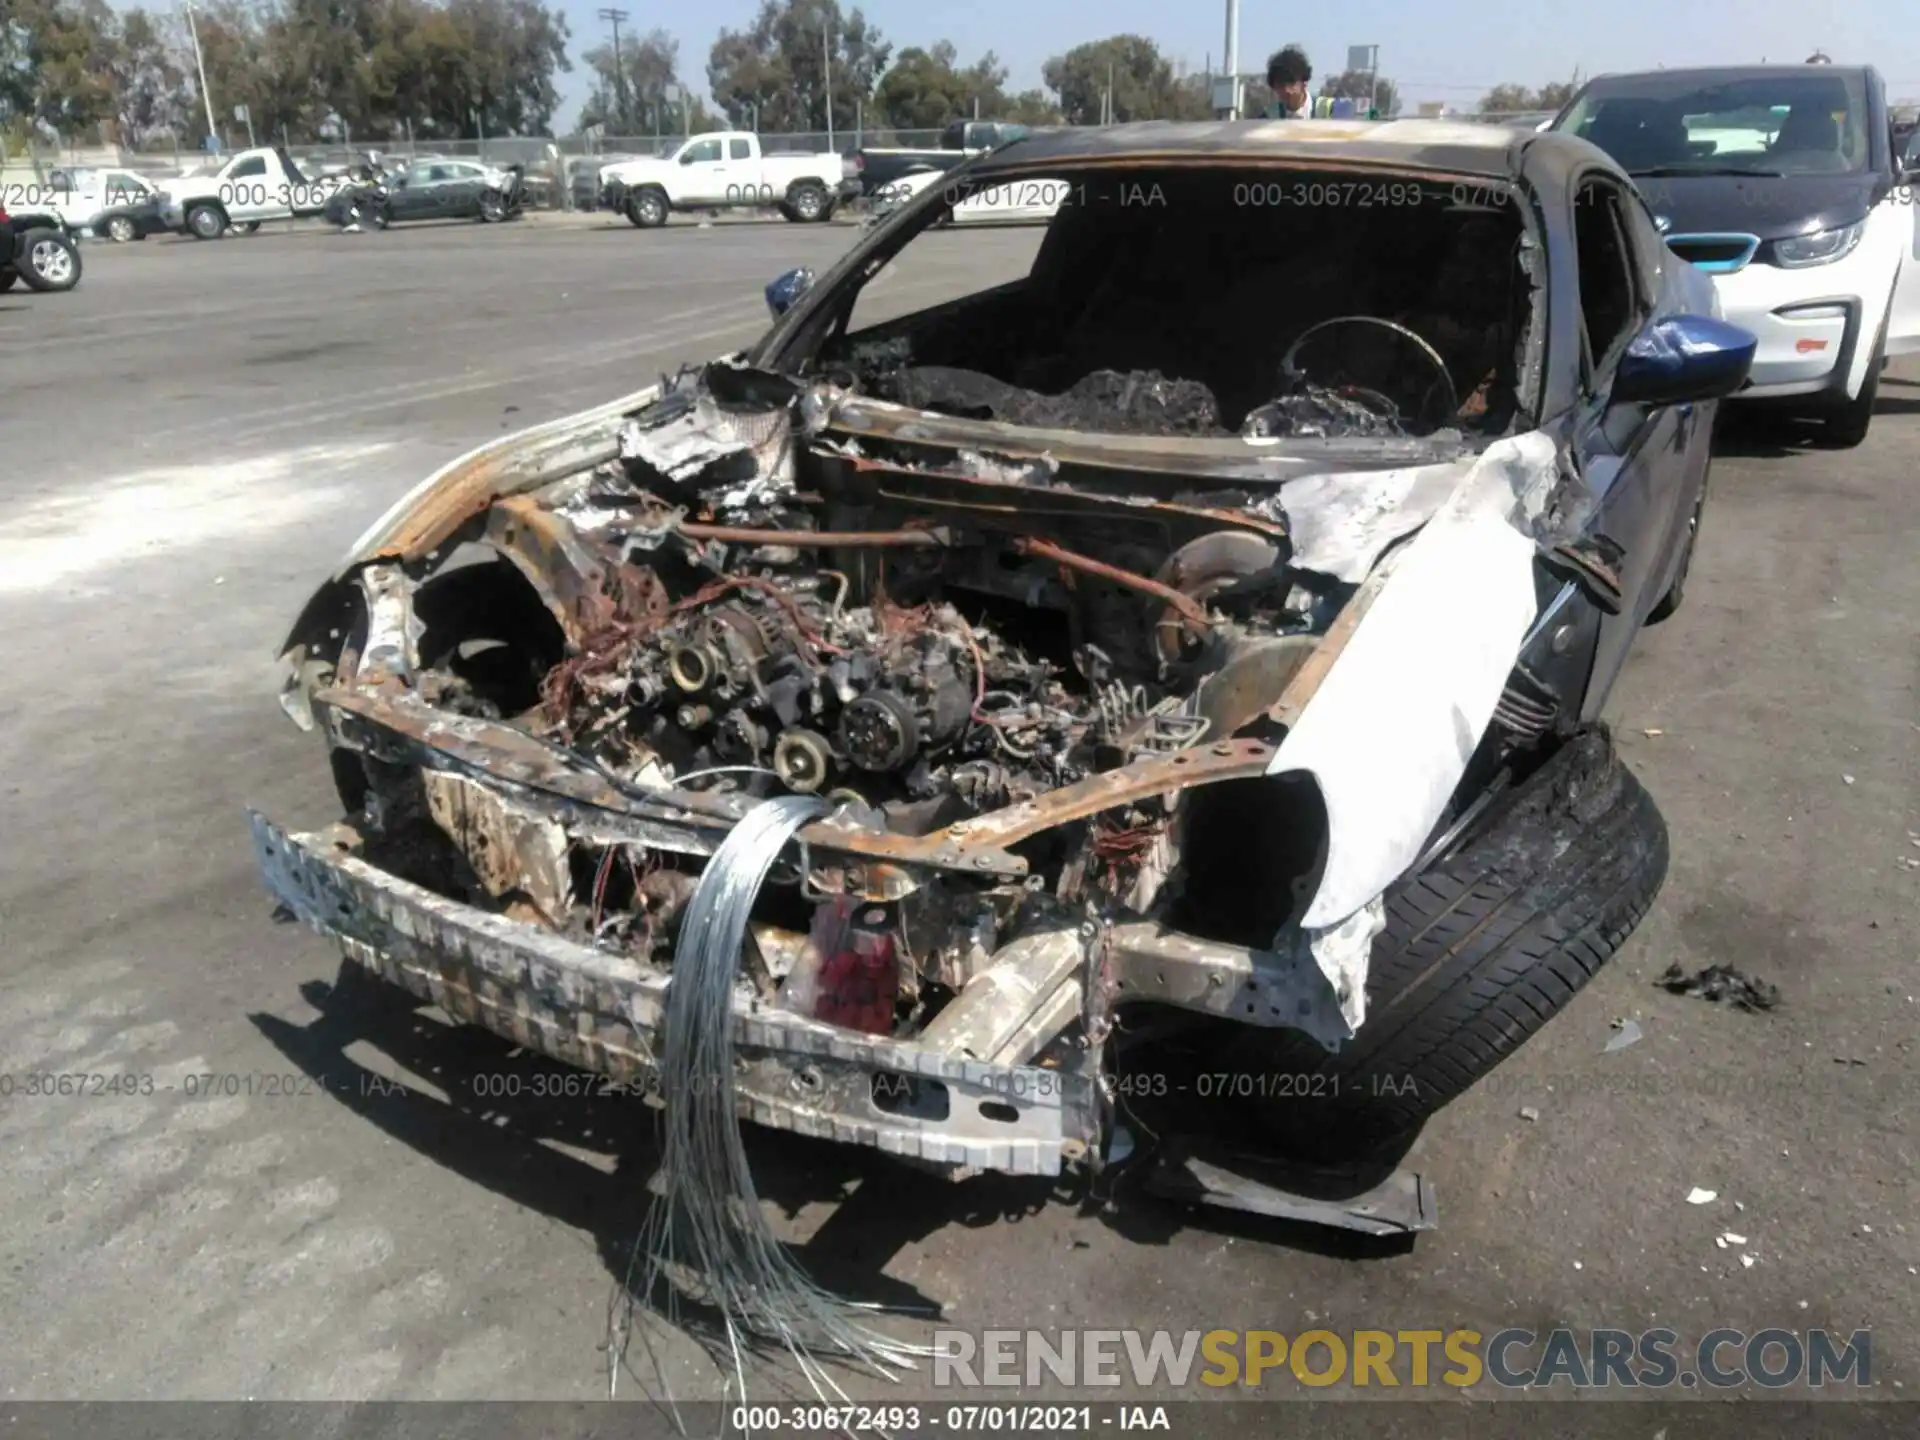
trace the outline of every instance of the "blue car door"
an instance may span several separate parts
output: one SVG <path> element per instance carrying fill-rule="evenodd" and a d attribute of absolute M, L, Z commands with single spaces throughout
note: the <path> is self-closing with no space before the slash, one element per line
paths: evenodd
<path fill-rule="evenodd" d="M 1703 459 L 1697 477 L 1688 474 L 1695 451 L 1703 458 L 1707 449 L 1699 406 L 1614 403 L 1610 397 L 1613 374 L 1626 347 L 1657 310 L 1657 275 L 1649 274 L 1633 226 L 1641 219 L 1636 200 L 1606 171 L 1594 170 L 1575 181 L 1572 232 L 1577 255 L 1584 383 L 1575 433 L 1582 471 L 1600 510 L 1593 530 L 1620 551 L 1610 563 L 1620 586 L 1620 613 L 1603 619 L 1588 696 L 1590 712 L 1603 702 L 1625 659 L 1630 642 L 1661 597 L 1658 591 L 1672 558 L 1678 515 L 1691 512 L 1692 496 L 1704 474 Z"/>

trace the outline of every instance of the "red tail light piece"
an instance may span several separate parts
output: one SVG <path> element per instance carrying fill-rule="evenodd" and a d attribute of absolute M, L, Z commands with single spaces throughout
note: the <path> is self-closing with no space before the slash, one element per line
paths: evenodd
<path fill-rule="evenodd" d="M 874 1034 L 891 1034 L 898 988 L 895 945 L 886 910 L 876 907 L 858 911 L 845 896 L 823 908 L 832 912 L 826 924 L 816 926 L 815 934 L 826 941 L 813 1008 L 813 1017 L 827 1024 Z"/>

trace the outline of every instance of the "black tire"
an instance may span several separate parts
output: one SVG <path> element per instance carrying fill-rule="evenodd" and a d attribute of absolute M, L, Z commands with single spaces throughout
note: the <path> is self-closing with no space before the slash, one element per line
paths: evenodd
<path fill-rule="evenodd" d="M 234 228 L 240 232 L 250 236 L 259 232 L 262 223 L 257 220 L 237 223 Z"/>
<path fill-rule="evenodd" d="M 0 267 L 0 294 L 12 289 L 19 279 L 18 271 L 11 265 Z"/>
<path fill-rule="evenodd" d="M 202 202 L 189 208 L 185 216 L 185 227 L 197 240 L 213 240 L 222 238 L 230 223 L 224 211 L 216 204 Z"/>
<path fill-rule="evenodd" d="M 499 223 L 506 218 L 506 204 L 504 198 L 496 192 L 488 191 L 481 195 L 479 201 L 479 218 L 484 223 L 492 224 Z"/>
<path fill-rule="evenodd" d="M 1830 448 L 1854 448 L 1863 442 L 1871 424 L 1881 373 L 1886 363 L 1885 344 L 1892 303 L 1890 299 L 1888 310 L 1874 336 L 1872 355 L 1859 395 L 1849 401 L 1844 395 L 1830 400 L 1812 413 L 1824 422 L 1821 438 Z"/>
<path fill-rule="evenodd" d="M 79 250 L 71 238 L 55 229 L 40 228 L 27 231 L 18 241 L 17 264 L 20 276 L 30 288 L 42 292 L 63 292 L 73 290 L 81 278 L 82 264 Z"/>
<path fill-rule="evenodd" d="M 1238 1028 L 1228 1046 L 1235 1071 L 1293 1077 L 1286 1099 L 1272 1099 L 1272 1086 L 1238 1086 L 1239 1092 L 1266 1095 L 1253 1118 L 1290 1153 L 1320 1159 L 1352 1159 L 1414 1129 L 1495 1068 L 1569 1001 L 1636 928 L 1664 884 L 1669 855 L 1666 826 L 1652 798 L 1618 757 L 1603 726 L 1577 734 L 1521 783 L 1503 794 L 1430 867 L 1387 890 L 1387 927 L 1374 941 L 1367 983 L 1367 1013 L 1354 1039 L 1332 1056 L 1302 1033 Z"/>
<path fill-rule="evenodd" d="M 1825 421 L 1821 437 L 1827 445 L 1837 448 L 1855 448 L 1864 441 L 1872 421 L 1880 375 L 1885 361 L 1877 349 L 1858 396 L 1851 400 L 1841 400 L 1818 412 Z"/>
<path fill-rule="evenodd" d="M 657 228 L 666 224 L 670 211 L 669 202 L 664 192 L 652 186 L 633 192 L 627 199 L 626 212 L 628 220 L 638 228 Z"/>
<path fill-rule="evenodd" d="M 791 218 L 798 223 L 819 223 L 829 219 L 833 206 L 832 198 L 821 185 L 811 182 L 803 182 L 795 185 L 787 194 L 786 208 L 791 211 Z"/>

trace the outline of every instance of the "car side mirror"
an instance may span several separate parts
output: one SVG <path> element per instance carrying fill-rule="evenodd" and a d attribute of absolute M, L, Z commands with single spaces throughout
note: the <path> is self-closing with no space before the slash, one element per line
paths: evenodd
<path fill-rule="evenodd" d="M 783 273 L 765 287 L 765 300 L 772 315 L 776 320 L 787 312 L 812 286 L 815 276 L 811 268 L 799 267 Z"/>
<path fill-rule="evenodd" d="M 1662 405 L 1709 401 L 1727 396 L 1741 388 L 1748 376 L 1757 343 L 1753 333 L 1710 316 L 1684 314 L 1651 321 L 1629 344 L 1618 366 L 1610 397 L 1613 402 Z"/>

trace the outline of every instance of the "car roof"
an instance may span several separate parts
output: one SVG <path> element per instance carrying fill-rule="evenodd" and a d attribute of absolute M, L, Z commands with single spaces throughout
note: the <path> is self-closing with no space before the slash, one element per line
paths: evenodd
<path fill-rule="evenodd" d="M 1874 73 L 1871 66 L 1846 66 L 1823 63 L 1819 64 L 1766 64 L 1609 72 L 1591 77 L 1589 87 L 1615 81 L 1656 79 L 1677 90 L 1692 85 L 1753 79 L 1790 74 L 1813 76 L 1845 75 L 1863 77 Z"/>
<path fill-rule="evenodd" d="M 1197 122 L 1140 122 L 1104 127 L 1064 127 L 1038 131 L 995 151 L 971 173 L 983 175 L 1059 161 L 1100 162 L 1210 157 L 1255 162 L 1276 161 L 1310 166 L 1318 160 L 1439 170 L 1498 178 L 1516 178 L 1520 173 L 1522 151 L 1531 144 L 1586 146 L 1582 143 L 1521 127 L 1439 120 L 1342 121 L 1307 119 Z"/>

